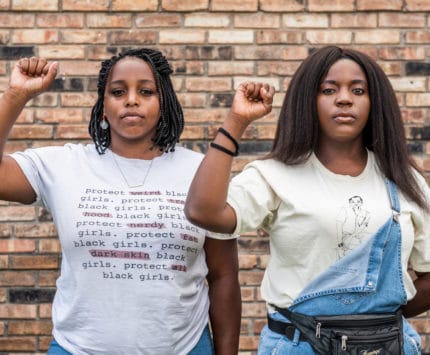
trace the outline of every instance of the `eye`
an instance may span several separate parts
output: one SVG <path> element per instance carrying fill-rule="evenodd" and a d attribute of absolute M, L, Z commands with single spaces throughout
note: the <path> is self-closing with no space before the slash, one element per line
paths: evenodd
<path fill-rule="evenodd" d="M 125 90 L 117 88 L 116 89 L 112 89 L 111 92 L 112 95 L 116 97 L 121 96 L 123 93 L 124 95 Z"/>
<path fill-rule="evenodd" d="M 355 88 L 351 91 L 356 95 L 361 95 L 365 94 L 365 90 L 362 88 Z"/>
<path fill-rule="evenodd" d="M 321 91 L 322 94 L 326 95 L 330 95 L 334 93 L 335 93 L 335 89 L 331 88 L 322 88 Z"/>
<path fill-rule="evenodd" d="M 150 89 L 148 89 L 144 88 L 146 89 L 141 89 L 140 92 L 143 96 L 150 96 L 154 95 L 154 90 Z"/>

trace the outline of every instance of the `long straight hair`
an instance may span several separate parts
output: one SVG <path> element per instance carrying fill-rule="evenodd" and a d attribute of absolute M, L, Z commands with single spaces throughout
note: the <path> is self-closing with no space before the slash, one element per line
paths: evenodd
<path fill-rule="evenodd" d="M 368 83 L 370 103 L 370 111 L 368 121 L 363 131 L 363 143 L 367 149 L 374 152 L 377 164 L 385 177 L 393 181 L 404 194 L 422 208 L 428 209 L 428 204 L 423 195 L 413 170 L 420 171 L 417 165 L 410 157 L 407 149 L 406 138 L 400 110 L 395 93 L 387 76 L 375 61 L 363 53 L 355 50 L 340 48 L 336 46 L 327 46 L 315 51 L 303 61 L 292 78 L 286 93 L 280 113 L 273 146 L 271 151 L 266 158 L 273 158 L 290 165 L 300 164 L 306 161 L 317 148 L 319 137 L 319 128 L 316 97 L 321 83 L 332 65 L 340 59 L 349 59 L 357 63 L 365 73 Z"/>

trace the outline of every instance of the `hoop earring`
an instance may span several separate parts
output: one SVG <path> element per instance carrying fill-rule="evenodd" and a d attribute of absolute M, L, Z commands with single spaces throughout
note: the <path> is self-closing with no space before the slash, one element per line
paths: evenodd
<path fill-rule="evenodd" d="M 101 129 L 103 130 L 107 130 L 109 127 L 109 121 L 108 123 L 107 118 L 105 114 L 104 116 L 103 114 L 102 119 L 99 124 Z"/>

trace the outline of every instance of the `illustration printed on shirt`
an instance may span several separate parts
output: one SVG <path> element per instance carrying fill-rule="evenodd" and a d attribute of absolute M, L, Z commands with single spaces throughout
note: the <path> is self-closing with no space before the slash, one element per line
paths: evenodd
<path fill-rule="evenodd" d="M 351 250 L 358 246 L 368 234 L 367 228 L 369 224 L 370 216 L 370 212 L 363 207 L 364 203 L 362 197 L 355 195 L 348 199 L 348 204 L 341 208 L 336 221 L 337 225 L 337 251 L 339 259 L 346 255 Z"/>

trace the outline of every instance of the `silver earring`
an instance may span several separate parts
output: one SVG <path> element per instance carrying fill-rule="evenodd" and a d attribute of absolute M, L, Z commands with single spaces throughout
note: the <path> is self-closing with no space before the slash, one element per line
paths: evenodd
<path fill-rule="evenodd" d="M 103 130 L 107 130 L 109 128 L 109 124 L 107 120 L 106 121 L 106 117 L 104 114 L 103 117 L 99 124 L 101 129 Z"/>

